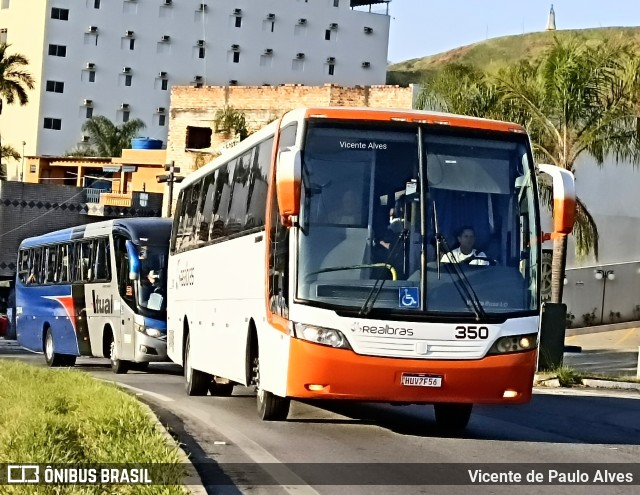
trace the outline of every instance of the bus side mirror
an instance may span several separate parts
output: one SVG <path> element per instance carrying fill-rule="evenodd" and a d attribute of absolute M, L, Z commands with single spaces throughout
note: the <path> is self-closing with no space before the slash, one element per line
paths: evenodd
<path fill-rule="evenodd" d="M 140 261 L 137 250 L 135 246 L 131 240 L 126 240 L 125 243 L 129 261 L 129 280 L 138 280 L 140 275 Z"/>
<path fill-rule="evenodd" d="M 543 164 L 538 164 L 539 171 L 546 173 L 552 177 L 553 181 L 553 192 L 554 210 L 553 214 L 554 228 L 554 233 L 564 234 L 568 234 L 572 232 L 575 223 L 576 201 L 574 177 L 572 173 L 567 170 L 553 165 Z"/>
<path fill-rule="evenodd" d="M 276 189 L 278 204 L 284 226 L 292 226 L 292 217 L 298 216 L 300 211 L 301 170 L 301 153 L 299 148 L 294 146 L 280 150 L 278 156 L 276 174 Z"/>

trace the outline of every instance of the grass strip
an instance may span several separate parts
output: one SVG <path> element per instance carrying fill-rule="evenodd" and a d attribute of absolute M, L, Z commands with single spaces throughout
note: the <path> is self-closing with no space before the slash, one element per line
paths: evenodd
<path fill-rule="evenodd" d="M 182 483 L 186 473 L 179 456 L 179 447 L 169 444 L 136 399 L 114 386 L 94 379 L 87 374 L 76 370 L 54 370 L 36 367 L 13 361 L 0 361 L 0 463 L 61 464 L 79 465 L 136 464 L 162 464 L 164 485 L 76 485 L 0 486 L 0 494 L 76 495 L 181 494 L 187 493 Z"/>

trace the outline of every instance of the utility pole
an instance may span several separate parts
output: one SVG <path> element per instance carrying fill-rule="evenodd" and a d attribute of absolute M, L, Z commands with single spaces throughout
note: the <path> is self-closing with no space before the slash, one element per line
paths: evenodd
<path fill-rule="evenodd" d="M 180 176 L 174 175 L 180 172 L 180 167 L 175 167 L 175 162 L 171 160 L 171 163 L 165 165 L 165 171 L 169 173 L 162 175 L 156 176 L 158 183 L 167 183 L 169 190 L 168 202 L 167 211 L 167 217 L 171 217 L 172 213 L 173 189 L 174 183 L 178 183 L 184 181 L 184 176 Z"/>

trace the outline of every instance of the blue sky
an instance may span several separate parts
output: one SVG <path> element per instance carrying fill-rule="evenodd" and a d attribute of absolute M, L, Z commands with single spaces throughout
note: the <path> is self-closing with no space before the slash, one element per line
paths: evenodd
<path fill-rule="evenodd" d="M 549 10 L 552 2 L 556 14 L 556 25 L 558 30 L 619 26 L 640 26 L 640 0 L 557 0 L 553 1 L 539 0 L 392 0 L 389 8 L 391 17 L 390 38 L 388 60 L 395 62 L 435 54 L 490 38 L 540 31 L 546 27 Z"/>

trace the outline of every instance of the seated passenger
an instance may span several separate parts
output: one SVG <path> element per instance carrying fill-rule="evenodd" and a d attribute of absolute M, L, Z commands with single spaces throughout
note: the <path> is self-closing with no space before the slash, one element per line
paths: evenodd
<path fill-rule="evenodd" d="M 488 259 L 484 252 L 479 252 L 474 249 L 473 246 L 475 242 L 475 233 L 473 227 L 465 226 L 460 229 L 457 236 L 459 247 L 448 253 L 446 252 L 442 255 L 440 261 L 446 263 L 453 262 L 452 258 L 461 263 L 465 263 L 473 265 L 488 265 L 490 264 Z"/>

